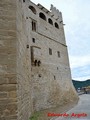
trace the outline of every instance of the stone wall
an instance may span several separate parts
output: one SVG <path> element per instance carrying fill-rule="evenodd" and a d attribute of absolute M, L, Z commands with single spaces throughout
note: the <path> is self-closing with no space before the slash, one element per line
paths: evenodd
<path fill-rule="evenodd" d="M 31 115 L 36 111 L 38 111 L 58 106 L 78 99 L 76 92 L 72 84 L 71 79 L 69 63 L 66 43 L 65 40 L 63 25 L 59 20 L 62 20 L 61 12 L 58 20 L 55 18 L 58 14 L 54 17 L 50 11 L 47 11 L 44 7 L 44 10 L 39 8 L 40 6 L 35 5 L 35 4 L 28 0 L 14 0 L 1 0 L 0 3 L 0 119 L 3 120 L 3 119 L 8 120 L 28 120 Z M 46 15 L 46 21 L 40 18 L 39 15 L 40 11 L 41 12 Z M 36 22 L 36 30 L 32 31 L 32 21 Z M 29 7 L 29 6 L 33 6 L 36 10 L 36 11 L 35 15 L 33 12 Z M 53 20 L 53 24 L 52 26 L 49 22 L 48 24 L 48 18 L 52 19 Z M 55 22 L 57 22 L 59 26 L 59 29 L 54 26 Z M 35 66 L 35 60 L 40 61 L 40 65 L 37 64 L 37 62 Z M 52 51 L 52 55 L 49 54 L 49 47 Z M 60 52 L 60 56 L 58 56 L 58 51 Z M 55 8 L 56 12 L 58 11 Z"/>
<path fill-rule="evenodd" d="M 17 108 L 16 89 L 16 83 L 17 85 L 16 76 L 16 1 L 14 0 L 0 0 L 0 120 L 16 120 L 17 116 L 16 114 Z"/>
<path fill-rule="evenodd" d="M 71 81 L 71 76 L 69 64 L 67 48 L 65 40 L 65 38 L 63 26 L 63 22 L 61 23 L 53 17 L 51 17 L 50 13 L 44 12 L 47 10 L 43 9 L 40 9 L 34 4 L 28 0 L 27 0 L 23 7 L 26 12 L 24 13 L 26 16 L 26 23 L 28 27 L 28 30 L 29 46 L 34 48 L 33 49 L 31 52 L 33 55 L 33 59 L 31 62 L 35 62 L 35 60 L 39 61 L 41 62 L 40 66 L 36 65 L 33 63 L 32 63 L 31 68 L 31 77 L 33 89 L 32 93 L 33 103 L 33 107 L 34 111 L 37 111 L 54 107 L 61 105 L 65 105 L 64 104 L 77 99 L 77 96 L 74 88 Z M 32 29 L 32 21 L 35 21 L 36 25 L 36 29 L 34 32 Z M 28 8 L 30 7 L 28 6 L 33 6 L 36 10 L 36 14 L 34 14 L 32 10 Z M 46 19 L 43 19 L 39 17 L 39 13 L 43 13 L 46 17 Z M 48 21 L 49 18 L 52 19 L 53 23 L 53 25 L 51 25 Z M 59 29 L 54 26 L 55 21 L 59 25 Z M 52 50 L 52 55 L 49 55 L 49 48 L 53 49 Z M 58 53 L 57 55 L 58 50 L 60 53 L 60 57 L 58 57 Z M 35 41 L 33 43 L 33 37 Z"/>
<path fill-rule="evenodd" d="M 17 24 L 16 22 L 17 26 L 17 84 L 18 82 L 17 87 L 17 91 L 18 107 L 18 120 L 28 120 L 33 110 L 32 107 L 32 100 L 31 95 L 32 91 L 31 74 L 31 64 L 30 51 L 28 47 L 28 35 L 27 37 L 28 31 L 27 32 L 28 28 L 28 24 L 27 26 L 26 21 L 27 23 L 26 18 L 24 12 L 27 12 L 23 10 L 24 5 L 23 1 L 19 1 L 21 2 L 17 2 Z"/>

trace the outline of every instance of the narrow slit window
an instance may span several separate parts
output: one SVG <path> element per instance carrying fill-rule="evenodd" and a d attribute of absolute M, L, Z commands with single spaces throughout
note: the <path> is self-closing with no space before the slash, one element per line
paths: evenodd
<path fill-rule="evenodd" d="M 49 48 L 49 55 L 52 55 L 52 50 L 53 49 Z"/>
<path fill-rule="evenodd" d="M 32 21 L 32 30 L 35 31 L 36 31 L 36 22 L 34 21 Z"/>
<path fill-rule="evenodd" d="M 32 38 L 32 42 L 35 43 L 35 38 Z"/>
<path fill-rule="evenodd" d="M 57 51 L 57 54 L 60 59 L 60 51 Z"/>
<path fill-rule="evenodd" d="M 35 60 L 34 63 L 35 66 L 37 66 L 37 60 Z"/>

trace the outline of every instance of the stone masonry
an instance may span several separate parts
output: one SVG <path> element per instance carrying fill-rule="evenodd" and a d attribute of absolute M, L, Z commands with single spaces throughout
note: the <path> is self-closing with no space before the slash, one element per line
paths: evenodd
<path fill-rule="evenodd" d="M 29 120 L 29 117 L 36 111 L 52 108 L 74 101 L 77 101 L 78 98 L 75 90 L 72 84 L 68 57 L 67 46 L 65 40 L 63 25 L 62 13 L 57 10 L 52 4 L 50 11 L 48 10 L 40 4 L 36 5 L 28 0 L 0 0 L 0 120 Z"/>
<path fill-rule="evenodd" d="M 16 41 L 17 43 L 16 34 L 16 1 L 14 0 L 0 0 L 0 120 L 16 120 L 17 118 L 16 111 L 17 113 L 17 102 L 16 93 L 17 95 L 16 86 L 17 82 L 16 71 L 16 52 Z"/>

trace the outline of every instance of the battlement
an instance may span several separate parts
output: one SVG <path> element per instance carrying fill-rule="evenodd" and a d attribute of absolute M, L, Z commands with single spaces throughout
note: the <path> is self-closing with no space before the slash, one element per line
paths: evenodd
<path fill-rule="evenodd" d="M 62 15 L 60 11 L 55 7 L 51 4 L 51 8 L 50 9 L 52 14 L 53 14 L 57 21 L 58 19 L 61 23 L 62 17 Z"/>
<path fill-rule="evenodd" d="M 31 1 L 28 1 L 31 3 L 35 5 L 40 9 L 55 19 L 61 23 L 62 21 L 62 13 L 55 7 L 51 4 L 50 10 L 46 9 L 44 6 L 39 3 L 37 5 Z"/>
<path fill-rule="evenodd" d="M 50 11 L 40 4 L 37 4 L 38 7 L 46 13 L 50 15 L 52 17 L 59 21 L 61 24 L 62 20 L 62 13 L 55 7 L 51 4 Z"/>
<path fill-rule="evenodd" d="M 50 13 L 50 11 L 45 8 L 45 7 L 38 3 L 37 6 L 42 10 L 47 13 Z"/>

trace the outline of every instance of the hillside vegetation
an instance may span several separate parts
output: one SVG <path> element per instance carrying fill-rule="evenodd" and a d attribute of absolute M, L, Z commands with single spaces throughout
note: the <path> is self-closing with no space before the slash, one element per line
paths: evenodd
<path fill-rule="evenodd" d="M 84 87 L 90 86 L 90 78 L 89 80 L 83 81 L 78 81 L 72 80 L 73 84 L 76 89 Z"/>

